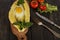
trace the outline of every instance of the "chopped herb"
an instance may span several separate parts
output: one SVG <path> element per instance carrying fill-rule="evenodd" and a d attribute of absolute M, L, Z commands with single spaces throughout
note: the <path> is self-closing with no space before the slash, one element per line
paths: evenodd
<path fill-rule="evenodd" d="M 24 2 L 24 0 L 18 0 L 17 5 L 23 4 Z"/>
<path fill-rule="evenodd" d="M 18 29 L 22 30 L 23 28 L 27 28 L 31 26 L 33 23 L 29 22 L 19 22 L 19 21 L 12 24 L 17 25 L 19 25 L 21 27 Z"/>

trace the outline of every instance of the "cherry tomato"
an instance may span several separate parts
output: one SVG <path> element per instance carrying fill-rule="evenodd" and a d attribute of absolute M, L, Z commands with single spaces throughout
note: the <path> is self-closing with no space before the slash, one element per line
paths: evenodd
<path fill-rule="evenodd" d="M 43 11 L 47 10 L 46 9 L 46 5 L 40 5 L 40 9 Z"/>
<path fill-rule="evenodd" d="M 45 1 L 43 0 L 38 0 L 38 2 L 43 3 Z"/>
<path fill-rule="evenodd" d="M 37 8 L 38 6 L 38 2 L 36 1 L 31 1 L 30 5 L 31 5 L 32 8 Z"/>

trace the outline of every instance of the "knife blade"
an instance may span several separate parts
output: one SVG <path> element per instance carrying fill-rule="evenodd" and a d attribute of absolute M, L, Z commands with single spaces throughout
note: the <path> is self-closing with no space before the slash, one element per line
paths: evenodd
<path fill-rule="evenodd" d="M 59 29 L 60 29 L 60 26 L 56 24 L 52 21 L 45 17 L 41 15 L 37 12 L 36 11 L 36 15 L 47 22 L 55 26 Z"/>
<path fill-rule="evenodd" d="M 58 33 L 50 28 L 46 25 L 42 23 L 39 19 L 34 16 L 30 18 L 38 25 L 41 26 L 41 25 L 47 29 L 55 36 L 58 38 L 60 38 L 60 33 Z"/>

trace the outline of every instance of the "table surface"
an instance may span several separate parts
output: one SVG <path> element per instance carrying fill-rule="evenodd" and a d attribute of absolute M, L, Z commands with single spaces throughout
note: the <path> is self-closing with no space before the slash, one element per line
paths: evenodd
<path fill-rule="evenodd" d="M 14 1 L 15 0 L 0 0 L 0 40 L 17 40 L 16 36 L 12 34 L 10 27 L 10 24 L 8 18 L 8 13 L 11 6 Z M 28 40 L 60 40 L 60 39 L 54 36 L 50 31 L 45 28 L 41 26 L 39 26 L 32 21 L 32 18 L 31 20 L 34 24 L 30 27 L 28 33 L 27 34 Z M 49 13 L 46 14 L 42 14 L 45 16 L 56 23 L 56 24 L 60 25 L 60 3 L 59 5 L 60 1 L 60 0 L 46 0 L 48 3 L 53 4 L 58 6 L 58 12 L 54 12 L 51 14 L 47 14 Z M 52 29 L 60 33 L 60 30 L 56 29 L 55 27 L 51 27 Z M 34 13 L 31 8 L 31 16 L 32 14 L 33 13 Z M 47 24 L 47 25 L 51 26 L 48 24 Z"/>

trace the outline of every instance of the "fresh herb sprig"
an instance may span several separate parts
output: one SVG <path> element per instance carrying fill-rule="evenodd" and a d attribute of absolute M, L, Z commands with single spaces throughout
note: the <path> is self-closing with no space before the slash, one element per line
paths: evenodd
<path fill-rule="evenodd" d="M 24 0 L 18 0 L 17 5 L 23 4 L 24 2 Z"/>
<path fill-rule="evenodd" d="M 15 25 L 21 26 L 18 28 L 21 30 L 24 28 L 28 28 L 34 23 L 30 22 L 22 22 L 18 21 L 12 24 Z"/>

